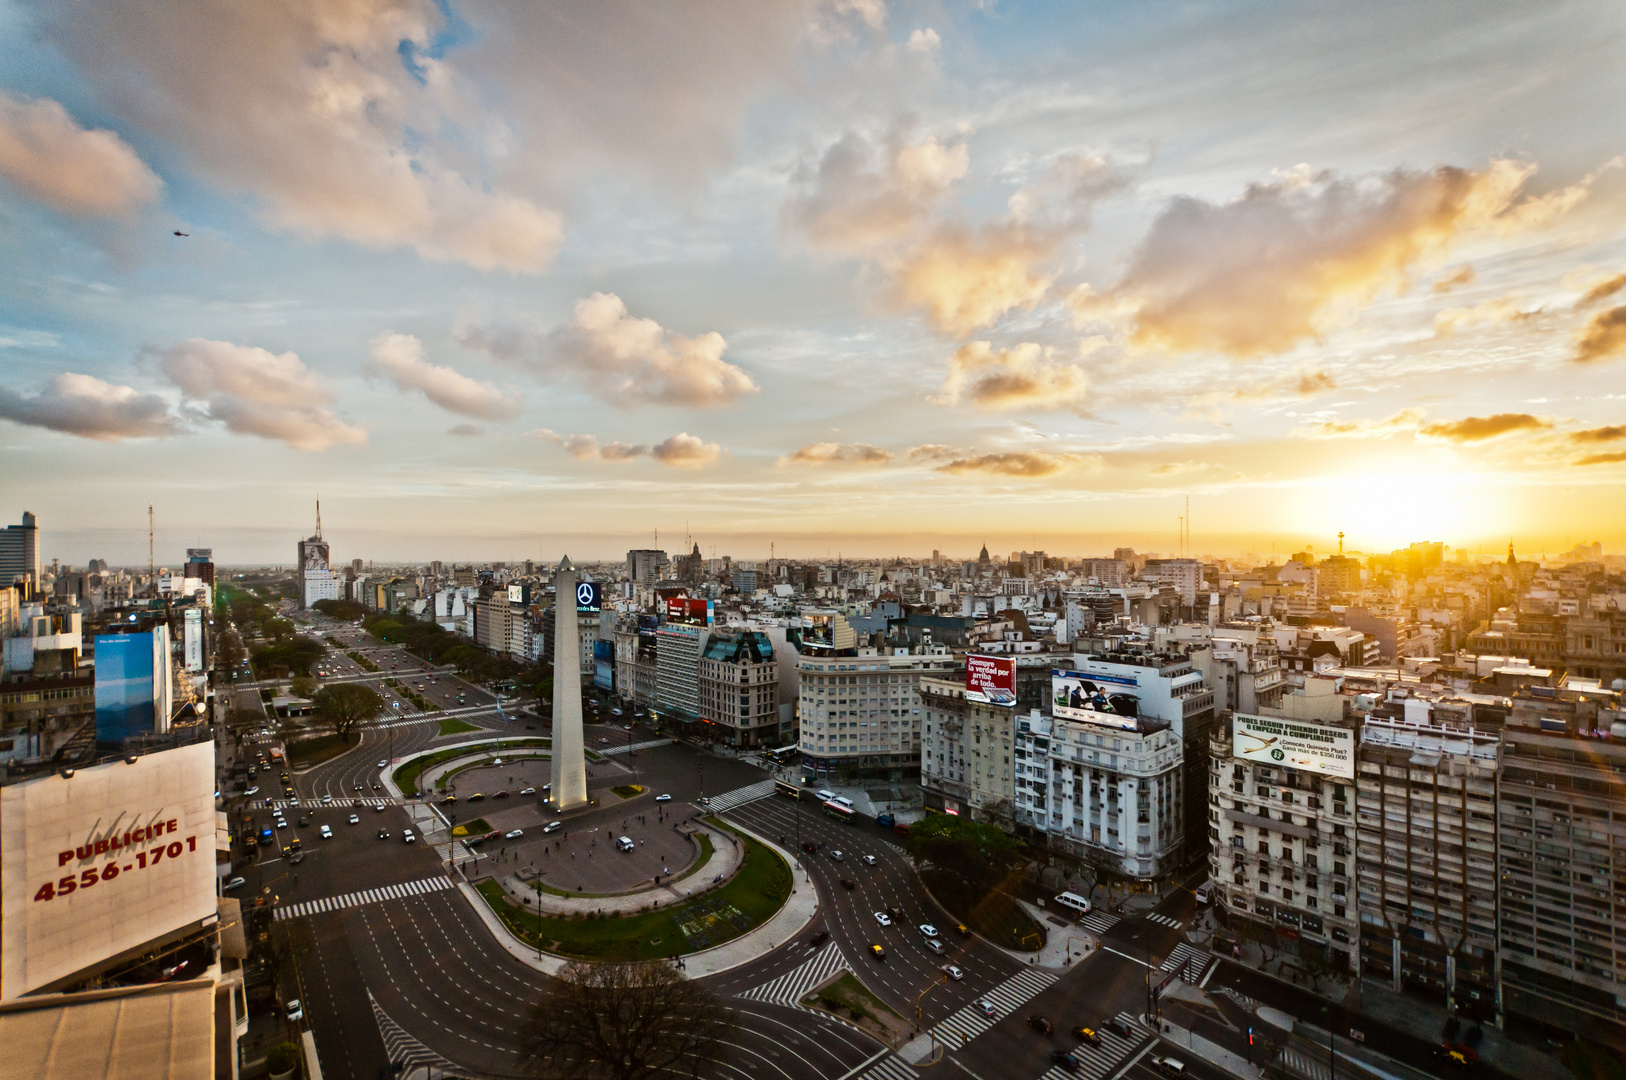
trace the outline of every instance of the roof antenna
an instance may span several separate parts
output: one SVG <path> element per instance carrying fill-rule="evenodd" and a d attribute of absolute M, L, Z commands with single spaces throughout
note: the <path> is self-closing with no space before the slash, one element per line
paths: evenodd
<path fill-rule="evenodd" d="M 321 540 L 322 536 L 322 531 L 319 496 L 316 501 L 316 516 L 315 539 Z"/>
<path fill-rule="evenodd" d="M 154 541 L 154 512 L 153 505 L 149 503 L 149 587 L 153 589 L 155 596 L 157 591 L 155 572 Z"/>

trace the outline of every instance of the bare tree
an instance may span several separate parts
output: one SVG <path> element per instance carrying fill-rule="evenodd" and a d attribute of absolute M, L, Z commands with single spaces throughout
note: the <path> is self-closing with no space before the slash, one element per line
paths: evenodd
<path fill-rule="evenodd" d="M 716 1075 L 740 1023 L 714 992 L 683 977 L 666 962 L 616 964 L 572 963 L 550 982 L 534 1010 L 525 1061 L 535 1076 L 593 1080 L 631 1080 L 663 1073 L 698 1078 Z"/>
<path fill-rule="evenodd" d="M 360 726 L 374 719 L 384 706 L 384 699 L 370 688 L 355 683 L 339 683 L 327 686 L 316 694 L 314 701 L 317 713 L 332 726 L 336 734 L 346 738 Z"/>

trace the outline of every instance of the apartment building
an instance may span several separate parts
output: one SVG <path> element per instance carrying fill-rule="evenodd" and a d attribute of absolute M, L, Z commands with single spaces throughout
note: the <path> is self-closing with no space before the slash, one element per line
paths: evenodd
<path fill-rule="evenodd" d="M 800 740 L 804 768 L 816 775 L 901 779 L 918 777 L 922 764 L 922 680 L 954 671 L 959 664 L 942 645 L 915 648 L 876 649 L 806 648 L 798 657 Z"/>
<path fill-rule="evenodd" d="M 683 723 L 695 721 L 700 717 L 699 662 L 707 633 L 706 627 L 693 624 L 668 622 L 660 625 L 656 631 L 656 669 L 655 702 L 663 719 Z"/>
<path fill-rule="evenodd" d="M 713 631 L 699 659 L 699 705 L 701 718 L 715 725 L 718 740 L 735 747 L 779 747 L 778 668 L 770 638 L 761 631 L 724 628 Z"/>
<path fill-rule="evenodd" d="M 924 710 L 918 764 L 926 809 L 959 814 L 1009 827 L 1014 823 L 1015 789 L 1012 759 L 1016 734 L 1017 708 L 967 696 L 963 677 L 925 677 L 920 680 L 919 696 Z"/>

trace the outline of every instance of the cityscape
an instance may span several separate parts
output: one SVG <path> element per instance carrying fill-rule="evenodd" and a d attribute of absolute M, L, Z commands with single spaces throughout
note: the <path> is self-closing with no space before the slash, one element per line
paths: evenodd
<path fill-rule="evenodd" d="M 673 5 L 423 2 L 99 4 L 0 2 L 0 691 L 0 1075 L 55 1080 L 1070 1080 L 1626 1080 L 1626 239 L 1626 17 L 1614 5 L 1074 5 L 833 0 Z"/>

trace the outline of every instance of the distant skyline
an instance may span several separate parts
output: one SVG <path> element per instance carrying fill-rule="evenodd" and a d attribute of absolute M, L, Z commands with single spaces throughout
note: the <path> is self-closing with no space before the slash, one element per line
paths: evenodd
<path fill-rule="evenodd" d="M 1038 3 L 875 0 L 755 0 L 667 9 L 621 3 L 492 5 L 468 0 L 273 4 L 0 0 L 0 506 L 40 514 L 48 556 L 145 563 L 147 503 L 174 547 L 215 546 L 227 561 L 271 561 L 308 531 L 317 494 L 337 558 L 609 558 L 659 531 L 674 552 L 686 527 L 718 552 L 875 555 L 998 546 L 1100 554 L 1091 537 L 1169 553 L 1189 495 L 1194 550 L 1224 554 L 1304 543 L 1384 552 L 1416 540 L 1553 553 L 1579 541 L 1626 549 L 1626 50 L 1626 8 L 1617 3 Z"/>

